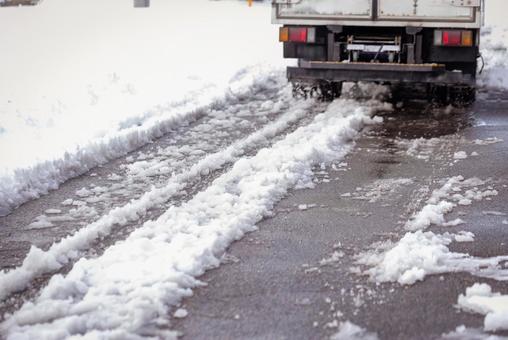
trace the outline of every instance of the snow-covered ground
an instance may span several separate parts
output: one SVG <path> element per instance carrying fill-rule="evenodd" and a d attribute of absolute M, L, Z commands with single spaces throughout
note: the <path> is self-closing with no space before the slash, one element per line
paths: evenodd
<path fill-rule="evenodd" d="M 35 7 L 0 9 L 0 37 L 2 74 L 0 81 L 0 214 L 4 214 L 21 203 L 57 187 L 60 183 L 110 159 L 126 153 L 160 136 L 175 126 L 198 118 L 197 109 L 222 99 L 227 93 L 246 89 L 255 79 L 283 65 L 276 27 L 270 24 L 270 5 L 256 3 L 252 8 L 243 2 L 213 2 L 205 0 L 182 1 L 154 1 L 150 9 L 133 9 L 131 1 L 117 0 L 106 1 L 96 0 L 48 0 Z"/>

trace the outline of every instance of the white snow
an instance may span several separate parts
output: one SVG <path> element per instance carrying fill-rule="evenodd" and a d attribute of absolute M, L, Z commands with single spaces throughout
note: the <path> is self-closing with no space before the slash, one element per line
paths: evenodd
<path fill-rule="evenodd" d="M 483 30 L 481 40 L 481 52 L 485 62 L 485 68 L 483 74 L 479 76 L 480 84 L 491 87 L 508 88 L 508 27 L 505 16 L 506 10 L 506 2 L 503 0 L 491 0 L 486 3 L 486 26 Z"/>
<path fill-rule="evenodd" d="M 506 337 L 500 336 L 492 335 L 481 330 L 480 329 L 468 328 L 464 325 L 459 326 L 453 331 L 442 335 L 442 339 L 453 340 L 506 340 Z"/>
<path fill-rule="evenodd" d="M 29 282 L 38 275 L 54 271 L 65 265 L 71 260 L 79 258 L 81 250 L 86 250 L 98 237 L 108 235 L 114 225 L 124 225 L 130 222 L 136 221 L 151 208 L 165 202 L 185 187 L 185 183 L 193 178 L 202 176 L 212 170 L 219 169 L 225 164 L 233 161 L 245 153 L 245 149 L 263 142 L 268 138 L 273 137 L 282 132 L 290 125 L 305 116 L 308 109 L 315 104 L 311 101 L 295 103 L 290 109 L 277 120 L 249 136 L 231 145 L 227 148 L 204 158 L 187 170 L 183 170 L 174 176 L 162 187 L 151 190 L 136 200 L 133 200 L 124 206 L 115 209 L 95 222 L 81 229 L 73 235 L 69 236 L 54 244 L 45 252 L 35 247 L 31 249 L 24 261 L 22 266 L 7 272 L 0 272 L 0 300 L 12 292 L 24 289 Z M 69 199 L 61 204 L 83 207 L 86 202 Z"/>
<path fill-rule="evenodd" d="M 475 236 L 474 234 L 470 232 L 463 231 L 456 234 L 454 236 L 455 242 L 463 243 L 466 242 L 474 242 L 474 238 Z"/>
<path fill-rule="evenodd" d="M 432 232 L 419 231 L 407 233 L 397 244 L 386 244 L 376 252 L 359 255 L 358 262 L 369 266 L 365 273 L 378 282 L 397 282 L 403 285 L 411 285 L 422 280 L 429 275 L 458 272 L 468 272 L 476 276 L 492 278 L 503 281 L 508 280 L 508 269 L 503 268 L 502 264 L 508 260 L 508 256 L 501 256 L 489 258 L 477 258 L 464 253 L 456 253 L 449 250 L 448 246 L 457 239 L 462 242 L 472 236 L 464 233 L 454 234 L 446 233 L 442 235 L 438 235 Z"/>
<path fill-rule="evenodd" d="M 188 311 L 186 309 L 180 308 L 176 310 L 173 316 L 176 318 L 184 318 L 188 316 Z"/>
<path fill-rule="evenodd" d="M 357 259 L 358 263 L 370 267 L 364 273 L 378 282 L 397 282 L 403 285 L 410 285 L 422 280 L 428 275 L 456 272 L 468 272 L 474 275 L 502 280 L 508 280 L 508 269 L 502 267 L 503 262 L 508 260 L 508 256 L 501 256 L 489 258 L 477 258 L 464 253 L 454 253 L 447 247 L 453 242 L 474 242 L 474 234 L 464 231 L 455 234 L 447 233 L 440 235 L 430 232 L 423 231 L 433 224 L 443 226 L 454 226 L 464 223 L 459 219 L 447 223 L 445 219 L 445 214 L 451 212 L 458 202 L 467 199 L 479 201 L 488 196 L 497 195 L 497 191 L 490 189 L 483 191 L 478 187 L 487 183 L 477 178 L 464 179 L 461 175 L 449 179 L 441 188 L 434 190 L 426 205 L 406 223 L 406 228 L 412 231 L 405 234 L 400 241 L 395 243 L 387 242 L 375 246 L 374 250 L 359 255 Z"/>
<path fill-rule="evenodd" d="M 394 140 L 396 145 L 402 148 L 406 149 L 405 153 L 410 156 L 423 160 L 428 161 L 432 155 L 434 150 L 438 145 L 442 144 L 445 138 L 435 138 L 427 139 L 423 138 L 413 139 L 404 139 L 398 138 Z"/>
<path fill-rule="evenodd" d="M 491 288 L 487 283 L 480 284 L 476 283 L 471 287 L 467 288 L 465 295 L 460 295 L 458 299 L 458 306 L 464 310 L 485 315 L 484 324 L 485 331 L 493 331 L 508 330 L 508 295 L 502 295 L 498 293 L 493 293 Z"/>
<path fill-rule="evenodd" d="M 176 305 L 182 298 L 191 294 L 191 289 L 201 283 L 194 278 L 203 274 L 205 270 L 218 266 L 220 262 L 220 256 L 231 242 L 256 229 L 255 224 L 270 213 L 275 203 L 283 197 L 289 189 L 313 179 L 312 166 L 344 157 L 351 150 L 352 141 L 364 125 L 379 122 L 370 118 L 376 109 L 384 107 L 377 102 L 362 104 L 349 100 L 338 100 L 330 105 L 326 112 L 315 117 L 313 122 L 296 130 L 269 148 L 262 149 L 252 158 L 243 158 L 236 162 L 231 170 L 214 181 L 212 185 L 181 206 L 173 206 L 157 220 L 147 222 L 126 239 L 109 248 L 97 259 L 80 259 L 66 276 L 55 275 L 33 303 L 27 303 L 3 324 L 9 336 L 32 337 L 44 334 L 48 339 L 76 335 L 102 337 L 113 332 L 119 339 L 136 335 L 164 337 L 169 335 L 156 326 L 167 324 L 166 317 L 172 305 Z"/>
<path fill-rule="evenodd" d="M 453 158 L 457 160 L 460 160 L 467 159 L 467 157 L 468 157 L 466 152 L 464 151 L 459 151 L 455 153 L 454 154 Z"/>
<path fill-rule="evenodd" d="M 490 137 L 483 140 L 479 139 L 474 140 L 472 144 L 484 146 L 503 142 L 503 139 L 502 139 L 495 137 Z"/>
<path fill-rule="evenodd" d="M 377 340 L 378 338 L 377 334 L 369 332 L 357 325 L 349 321 L 341 322 L 339 326 L 339 331 L 335 334 L 331 336 L 330 340 Z"/>
<path fill-rule="evenodd" d="M 471 178 L 466 180 L 461 176 L 457 176 L 449 179 L 444 186 L 439 189 L 434 191 L 424 207 L 411 218 L 406 224 L 406 229 L 413 231 L 425 229 L 432 225 L 445 226 L 455 226 L 464 223 L 460 218 L 450 222 L 445 221 L 445 215 L 450 212 L 458 205 L 470 205 L 473 200 L 480 201 L 487 197 L 495 196 L 499 193 L 495 190 L 489 189 L 481 191 L 477 187 L 486 183 L 478 178 Z"/>
<path fill-rule="evenodd" d="M 206 112 L 205 108 L 229 94 L 249 93 L 249 85 L 275 71 L 282 73 L 286 62 L 281 56 L 281 47 L 277 38 L 277 26 L 270 24 L 270 4 L 257 4 L 249 8 L 245 2 L 213 2 L 204 0 L 182 1 L 157 1 L 148 9 L 139 10 L 132 7 L 132 1 L 116 0 L 44 0 L 38 6 L 19 8 L 2 8 L 0 12 L 0 47 L 0 65 L 10 65 L 3 68 L 0 86 L 0 215 L 4 215 L 20 204 L 46 193 L 68 179 L 150 142 L 178 125 L 197 119 Z"/>

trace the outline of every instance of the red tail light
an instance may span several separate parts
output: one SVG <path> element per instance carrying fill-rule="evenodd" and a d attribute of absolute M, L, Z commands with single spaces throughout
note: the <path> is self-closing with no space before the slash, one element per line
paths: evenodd
<path fill-rule="evenodd" d="M 462 47 L 473 46 L 473 32 L 469 30 L 463 30 L 465 31 L 457 30 L 435 30 L 434 35 L 434 45 L 439 46 L 455 46 Z"/>
<path fill-rule="evenodd" d="M 461 32 L 459 31 L 444 31 L 443 34 L 443 45 L 446 46 L 460 46 L 461 44 Z"/>
<path fill-rule="evenodd" d="M 289 40 L 292 42 L 297 42 L 306 43 L 307 41 L 307 28 L 303 28 L 291 27 L 289 29 Z"/>

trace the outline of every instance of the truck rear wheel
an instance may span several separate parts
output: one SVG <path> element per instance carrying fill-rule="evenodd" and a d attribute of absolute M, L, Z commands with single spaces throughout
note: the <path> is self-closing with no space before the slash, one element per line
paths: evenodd
<path fill-rule="evenodd" d="M 471 105 L 475 102 L 476 98 L 476 88 L 467 86 L 455 86 L 450 88 L 450 92 L 449 96 L 452 105 L 459 107 L 466 107 Z"/>
<path fill-rule="evenodd" d="M 341 96 L 342 90 L 342 82 L 334 82 L 321 81 L 311 84 L 306 83 L 292 82 L 292 92 L 294 98 L 304 99 L 315 98 L 319 100 L 327 101 L 331 101 Z"/>
<path fill-rule="evenodd" d="M 456 107 L 466 107 L 471 105 L 475 102 L 476 98 L 476 88 L 469 86 L 462 86 L 430 85 L 428 91 L 428 98 L 432 104 L 439 106 L 443 106 L 452 105 Z"/>

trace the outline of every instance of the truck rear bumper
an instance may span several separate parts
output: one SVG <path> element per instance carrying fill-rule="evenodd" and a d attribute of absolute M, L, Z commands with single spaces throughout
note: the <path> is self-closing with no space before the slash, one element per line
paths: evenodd
<path fill-rule="evenodd" d="M 475 81 L 474 77 L 461 71 L 447 71 L 444 65 L 438 64 L 404 64 L 382 63 L 353 63 L 329 62 L 299 61 L 299 67 L 287 67 L 288 77 L 289 81 L 312 82 L 322 80 L 326 81 L 347 82 L 355 82 L 359 81 L 388 83 L 427 83 L 449 85 L 456 85 L 475 86 Z"/>

